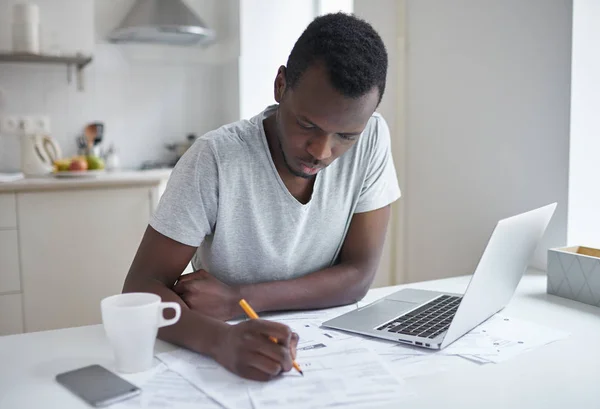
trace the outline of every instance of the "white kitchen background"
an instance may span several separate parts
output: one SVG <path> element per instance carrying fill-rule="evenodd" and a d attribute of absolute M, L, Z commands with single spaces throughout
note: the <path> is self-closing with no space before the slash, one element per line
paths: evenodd
<path fill-rule="evenodd" d="M 294 0 L 266 1 L 262 0 L 186 0 L 187 4 L 217 33 L 216 43 L 203 48 L 171 47 L 155 45 L 116 45 L 106 41 L 108 33 L 118 25 L 133 4 L 134 0 L 36 0 L 41 14 L 41 51 L 59 50 L 65 54 L 83 53 L 92 55 L 93 61 L 84 70 L 84 91 L 79 91 L 75 83 L 67 84 L 66 67 L 61 65 L 0 64 L 0 115 L 50 115 L 52 136 L 57 139 L 66 155 L 76 153 L 75 138 L 88 122 L 103 121 L 106 127 L 104 145 L 115 143 L 123 168 L 138 168 L 144 161 L 172 159 L 165 147 L 166 142 L 183 142 L 188 133 L 202 134 L 223 124 L 256 114 L 272 101 L 270 89 L 264 90 L 264 84 L 271 84 L 279 64 L 283 64 L 294 42 L 322 4 L 352 4 L 347 1 L 304 2 L 300 7 Z M 18 137 L 2 136 L 0 140 L 0 171 L 18 170 L 20 161 Z M 11 51 L 11 8 L 19 0 L 0 0 L 0 51 Z"/>

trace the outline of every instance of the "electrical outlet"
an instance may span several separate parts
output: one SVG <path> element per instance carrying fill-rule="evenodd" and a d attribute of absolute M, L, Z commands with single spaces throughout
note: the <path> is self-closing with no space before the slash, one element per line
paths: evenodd
<path fill-rule="evenodd" d="M 15 134 L 19 132 L 19 118 L 15 116 L 5 116 L 0 119 L 0 134 Z"/>
<path fill-rule="evenodd" d="M 39 115 L 37 116 L 31 117 L 33 121 L 33 132 L 37 133 L 50 134 L 51 130 L 50 117 L 46 115 Z"/>
<path fill-rule="evenodd" d="M 36 133 L 35 117 L 31 116 L 23 116 L 19 118 L 18 127 L 18 132 L 27 134 Z"/>
<path fill-rule="evenodd" d="M 17 134 L 29 133 L 50 134 L 51 130 L 51 126 L 50 117 L 47 115 L 11 115 L 0 118 L 0 134 L 9 134 L 13 135 Z"/>

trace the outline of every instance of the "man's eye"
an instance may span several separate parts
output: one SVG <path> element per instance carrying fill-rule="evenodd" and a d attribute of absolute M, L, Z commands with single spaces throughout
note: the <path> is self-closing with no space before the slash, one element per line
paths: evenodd
<path fill-rule="evenodd" d="M 356 135 L 338 134 L 339 137 L 345 140 L 352 141 L 352 140 L 356 139 L 357 136 Z"/>
<path fill-rule="evenodd" d="M 314 129 L 314 126 L 309 124 L 304 124 L 300 122 L 297 122 L 297 123 L 301 128 L 309 130 L 307 129 Z"/>

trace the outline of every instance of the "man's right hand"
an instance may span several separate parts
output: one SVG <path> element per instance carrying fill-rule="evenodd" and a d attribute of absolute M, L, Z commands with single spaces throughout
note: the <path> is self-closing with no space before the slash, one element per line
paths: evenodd
<path fill-rule="evenodd" d="M 242 377 L 258 381 L 266 381 L 292 369 L 292 363 L 295 358 L 298 339 L 298 335 L 292 332 L 290 328 L 283 324 L 259 319 L 245 321 L 229 327 L 224 333 L 214 357 L 219 363 L 232 372 Z M 273 337 L 278 340 L 278 345 L 268 338 Z"/>

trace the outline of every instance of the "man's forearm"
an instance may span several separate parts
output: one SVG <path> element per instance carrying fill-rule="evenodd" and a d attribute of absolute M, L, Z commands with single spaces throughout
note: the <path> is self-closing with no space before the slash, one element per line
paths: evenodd
<path fill-rule="evenodd" d="M 241 296 L 247 300 L 257 311 L 267 311 L 324 308 L 353 303 L 363 298 L 368 290 L 374 276 L 374 271 L 367 272 L 355 265 L 341 263 L 341 264 L 309 274 L 300 278 L 283 281 L 276 281 L 242 286 L 240 290 Z"/>
<path fill-rule="evenodd" d="M 135 279 L 129 278 L 125 281 L 123 292 L 149 292 L 159 295 L 164 302 L 170 301 L 177 302 L 181 307 L 181 316 L 178 322 L 171 326 L 164 327 L 159 329 L 158 337 L 163 340 L 209 356 L 214 357 L 215 351 L 218 346 L 221 335 L 228 325 L 225 322 L 208 317 L 191 310 L 177 294 L 160 282 L 152 279 Z"/>

